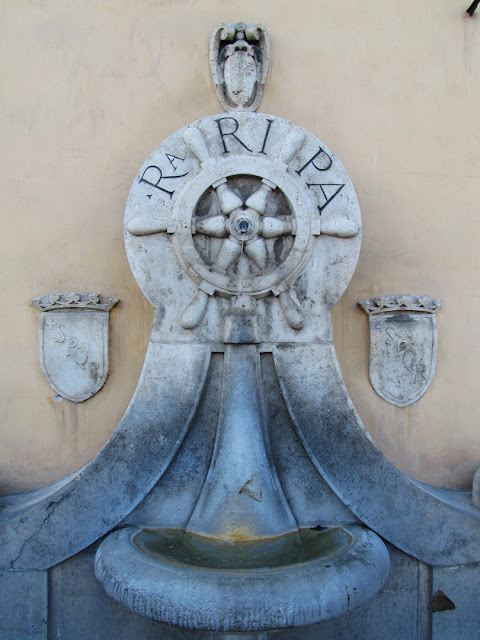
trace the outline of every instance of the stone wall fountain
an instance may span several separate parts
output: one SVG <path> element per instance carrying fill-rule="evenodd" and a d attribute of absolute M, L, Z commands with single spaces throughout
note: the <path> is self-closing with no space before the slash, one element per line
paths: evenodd
<path fill-rule="evenodd" d="M 359 251 L 360 214 L 354 189 L 343 167 L 319 140 L 296 125 L 246 109 L 223 116 L 210 116 L 172 135 L 147 159 L 132 187 L 126 211 L 126 244 L 131 267 L 145 294 L 157 311 L 143 382 L 161 374 L 164 386 L 172 383 L 162 364 L 162 351 L 168 350 L 176 368 L 184 369 L 186 353 L 202 359 L 205 374 L 189 376 L 188 384 L 196 388 L 200 404 L 214 386 L 217 397 L 203 417 L 213 428 L 213 449 L 207 474 L 189 483 L 178 498 L 183 508 L 176 522 L 153 515 L 139 528 L 125 528 L 110 535 L 97 551 L 96 572 L 109 594 L 142 615 L 173 624 L 199 629 L 249 631 L 304 625 L 339 615 L 371 598 L 382 586 L 389 572 L 389 553 L 376 534 L 358 525 L 308 528 L 309 522 L 294 516 L 295 506 L 285 495 L 269 441 L 276 436 L 276 420 L 266 417 L 266 387 L 278 386 L 287 407 L 289 379 L 301 380 L 303 368 L 318 357 L 323 369 L 315 384 L 322 389 L 336 363 L 332 348 L 329 311 L 351 276 Z M 246 35 L 259 42 L 266 32 L 259 25 L 236 25 L 216 30 L 213 41 L 232 40 L 221 55 L 226 93 L 231 105 L 239 94 L 245 103 L 259 103 L 251 95 L 257 85 L 245 85 L 262 61 L 265 69 L 269 52 L 245 41 Z M 201 409 L 193 412 L 190 430 L 195 430 Z M 178 388 L 176 402 L 182 402 L 183 390 Z M 163 412 L 176 412 L 176 406 L 165 406 Z M 270 366 L 270 379 L 266 378 L 266 361 Z M 332 411 L 327 402 L 321 411 Z M 328 202 L 330 210 L 320 217 Z M 299 499 L 308 501 L 308 491 Z"/>
<path fill-rule="evenodd" d="M 216 93 L 227 113 L 206 117 L 174 133 L 154 151 L 141 168 L 130 191 L 125 217 L 125 243 L 130 266 L 142 290 L 156 311 L 141 379 L 126 414 L 106 447 L 88 466 L 53 486 L 7 501 L 0 517 L 2 567 L 11 573 L 51 568 L 107 535 L 96 551 L 95 574 L 110 596 L 143 617 L 181 627 L 212 632 L 262 634 L 265 630 L 305 626 L 340 616 L 370 601 L 382 588 L 389 574 L 390 554 L 381 538 L 427 565 L 448 566 L 479 562 L 480 511 L 467 498 L 416 482 L 390 465 L 365 431 L 343 384 L 333 345 L 330 312 L 353 276 L 360 249 L 360 212 L 354 188 L 343 166 L 321 140 L 297 125 L 271 115 L 256 113 L 266 80 L 269 57 L 269 36 L 262 25 L 221 24 L 213 32 L 210 55 Z M 364 301 L 368 314 L 386 310 L 380 322 L 398 323 L 406 365 L 408 325 L 419 327 L 426 312 L 432 316 L 440 301 L 402 297 Z M 409 398 L 394 398 L 400 407 L 416 400 L 430 384 L 434 367 L 421 362 Z"/>
<path fill-rule="evenodd" d="M 308 502 L 308 490 L 286 497 L 270 442 L 277 437 L 276 406 L 268 406 L 267 396 L 276 387 L 286 408 L 290 403 L 289 384 L 294 379 L 309 397 L 312 380 L 306 386 L 301 379 L 312 361 L 320 366 L 314 381 L 320 392 L 329 384 L 344 390 L 341 380 L 331 381 L 331 370 L 337 367 L 332 345 L 329 311 L 350 278 L 358 256 L 360 215 L 354 189 L 343 167 L 319 140 L 296 125 L 274 117 L 248 112 L 234 112 L 227 116 L 210 116 L 174 134 L 155 151 L 141 169 L 131 191 L 126 212 L 126 246 L 132 269 L 145 294 L 157 310 L 143 382 L 160 377 L 162 386 L 173 384 L 163 362 L 167 349 L 171 365 L 181 370 L 194 358 L 203 364 L 187 377 L 198 398 L 184 442 L 184 457 L 204 443 L 189 439 L 199 420 L 208 423 L 214 448 L 204 456 L 203 472 L 177 486 L 186 469 L 178 464 L 165 495 L 172 490 L 182 507 L 176 517 L 155 513 L 155 498 L 150 498 L 149 513 L 129 518 L 133 525 L 111 534 L 101 545 L 96 556 L 96 573 L 110 595 L 144 616 L 195 629 L 250 631 L 305 625 L 342 614 L 362 604 L 380 590 L 389 572 L 389 555 L 382 541 L 371 531 L 356 524 L 328 527 L 314 526 L 298 512 L 297 501 Z M 328 187 L 333 205 L 320 217 L 321 200 Z M 175 412 L 185 390 L 178 388 L 173 406 L 163 406 L 164 413 Z M 321 176 L 328 171 L 328 184 L 310 184 Z M 333 408 L 327 400 L 321 412 L 331 412 Z M 204 397 L 215 396 L 204 409 Z M 288 464 L 299 464 L 296 453 Z M 320 198 L 312 187 L 320 188 Z"/>

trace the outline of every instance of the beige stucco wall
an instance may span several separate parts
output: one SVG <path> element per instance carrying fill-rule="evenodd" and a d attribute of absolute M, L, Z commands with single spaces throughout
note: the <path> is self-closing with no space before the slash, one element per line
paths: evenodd
<path fill-rule="evenodd" d="M 87 463 L 105 444 L 126 409 L 140 373 L 153 315 L 130 272 L 123 249 L 123 212 L 130 185 L 144 159 L 167 135 L 195 119 L 221 111 L 213 90 L 208 62 L 208 41 L 212 26 L 221 21 L 263 21 L 272 38 L 271 74 L 260 110 L 293 120 L 322 138 L 347 168 L 357 190 L 363 214 L 364 230 L 363 249 L 354 279 L 333 313 L 335 341 L 344 378 L 359 414 L 378 445 L 399 468 L 424 481 L 448 487 L 467 487 L 480 463 L 479 411 L 480 301 L 479 263 L 480 217 L 480 16 L 466 20 L 463 0 L 366 0 L 305 0 L 297 3 L 284 0 L 123 1 L 5 0 L 0 5 L 1 164 L 2 260 L 1 285 L 1 486 L 4 492 L 23 491 L 49 483 Z M 31 304 L 32 297 L 56 291 L 90 291 L 118 297 L 122 301 L 111 313 L 111 375 L 103 390 L 83 405 L 53 400 L 54 393 L 41 373 L 38 352 L 39 313 Z M 414 292 L 441 298 L 437 372 L 431 388 L 419 402 L 404 410 L 388 404 L 377 396 L 368 381 L 368 320 L 355 303 L 369 296 Z"/>

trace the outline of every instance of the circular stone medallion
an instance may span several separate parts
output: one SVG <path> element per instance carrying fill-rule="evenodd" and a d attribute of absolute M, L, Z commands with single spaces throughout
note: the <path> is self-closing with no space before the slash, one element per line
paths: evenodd
<path fill-rule="evenodd" d="M 331 298 L 337 299 L 348 283 L 357 262 L 360 244 L 360 212 L 352 183 L 342 165 L 320 140 L 297 125 L 269 115 L 244 112 L 209 116 L 176 132 L 157 148 L 143 165 L 132 186 L 125 215 L 127 253 L 132 270 L 146 296 L 157 307 L 157 292 L 166 268 L 165 261 L 174 257 L 195 284 L 208 293 L 228 297 L 245 294 L 258 298 L 286 291 L 304 270 L 322 235 L 316 268 L 325 272 L 324 286 Z M 173 239 L 173 251 L 160 256 L 160 235 L 165 233 Z M 156 268 L 152 269 L 152 260 L 145 266 L 145 253 L 156 258 Z M 355 232 L 342 232 L 345 227 Z"/>

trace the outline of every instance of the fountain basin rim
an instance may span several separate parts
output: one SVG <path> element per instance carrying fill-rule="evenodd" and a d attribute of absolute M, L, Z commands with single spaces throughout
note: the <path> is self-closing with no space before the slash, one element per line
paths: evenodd
<path fill-rule="evenodd" d="M 132 541 L 137 548 L 151 558 L 160 562 L 194 570 L 215 571 L 226 574 L 231 573 L 244 576 L 258 572 L 266 573 L 288 570 L 314 562 L 327 563 L 338 555 L 347 551 L 352 544 L 353 538 L 343 527 L 338 526 L 317 530 L 310 528 L 301 529 L 281 535 L 251 539 L 232 539 L 187 533 L 183 531 L 163 529 L 145 528 L 133 535 Z"/>
<path fill-rule="evenodd" d="M 154 620 L 186 628 L 215 631 L 251 632 L 309 625 L 339 616 L 367 602 L 382 588 L 389 571 L 389 554 L 382 540 L 371 531 L 359 525 L 343 526 L 354 539 L 348 550 L 326 561 L 322 557 L 303 564 L 288 565 L 279 569 L 232 571 L 200 568 L 160 561 L 149 556 L 134 545 L 133 538 L 141 529 L 131 527 L 114 532 L 107 537 L 98 548 L 95 560 L 95 573 L 109 595 L 138 614 Z"/>

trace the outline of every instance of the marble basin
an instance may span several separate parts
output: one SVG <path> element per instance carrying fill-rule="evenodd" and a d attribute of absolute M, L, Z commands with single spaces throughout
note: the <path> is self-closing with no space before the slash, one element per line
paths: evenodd
<path fill-rule="evenodd" d="M 250 632 L 308 625 L 339 616 L 367 602 L 382 588 L 389 571 L 389 554 L 381 538 L 359 524 L 321 529 L 304 529 L 284 535 L 252 540 L 228 540 L 188 533 L 180 530 L 126 528 L 110 534 L 99 547 L 95 561 L 95 572 L 109 595 L 135 612 L 151 619 L 186 628 L 216 631 Z"/>

